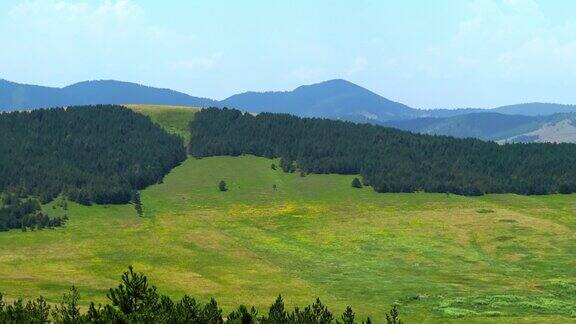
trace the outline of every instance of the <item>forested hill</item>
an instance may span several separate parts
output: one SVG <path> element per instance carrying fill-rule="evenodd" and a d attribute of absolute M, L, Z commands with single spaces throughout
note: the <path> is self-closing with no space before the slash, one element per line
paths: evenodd
<path fill-rule="evenodd" d="M 218 106 L 231 107 L 253 112 L 263 112 L 286 113 L 306 117 L 338 118 L 348 120 L 366 122 L 419 117 L 423 112 L 400 103 L 389 100 L 369 90 L 345 80 L 337 79 L 310 85 L 301 86 L 291 91 L 263 92 L 248 92 L 234 95 L 220 102 Z"/>
<path fill-rule="evenodd" d="M 81 203 L 123 203 L 129 201 L 134 190 L 160 181 L 166 173 L 186 158 L 184 146 L 179 137 L 168 134 L 147 117 L 120 106 L 94 106 L 62 108 L 0 114 L 0 133 L 2 137 L 0 144 L 0 191 L 6 191 L 24 195 L 34 195 L 45 201 L 49 200 L 63 192 L 71 199 Z"/>
<path fill-rule="evenodd" d="M 229 155 L 252 154 L 260 156 L 281 158 L 281 167 L 288 172 L 320 173 L 361 174 L 364 182 L 380 192 L 412 192 L 421 190 L 429 192 L 448 192 L 467 195 L 477 195 L 487 193 L 514 193 L 525 194 L 570 193 L 576 191 L 576 144 L 514 144 L 504 145 L 473 139 L 459 139 L 443 136 L 421 135 L 379 126 L 321 119 L 310 119 L 281 114 L 263 113 L 255 116 L 235 110 L 207 109 L 197 113 L 190 125 L 191 136 L 194 140 L 190 146 L 191 154 L 198 157 L 218 155 Z"/>
<path fill-rule="evenodd" d="M 162 104 L 192 106 L 198 107 L 215 105 L 216 101 L 205 98 L 195 97 L 173 90 L 150 87 L 134 83 L 109 80 L 102 80 L 81 82 L 61 88 L 57 88 L 23 84 L 15 83 L 0 79 L 0 111 L 23 110 L 28 109 L 75 105 L 145 103 L 150 104 Z"/>

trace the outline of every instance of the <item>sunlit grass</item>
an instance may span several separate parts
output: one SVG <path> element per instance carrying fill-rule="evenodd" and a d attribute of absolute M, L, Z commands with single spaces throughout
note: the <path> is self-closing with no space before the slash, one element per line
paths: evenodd
<path fill-rule="evenodd" d="M 176 106 L 154 105 L 125 105 L 129 108 L 135 111 L 150 117 L 152 121 L 160 125 L 169 132 L 177 135 L 183 138 L 184 142 L 188 143 L 190 139 L 190 135 L 188 127 L 189 122 L 193 119 L 194 113 L 200 109 L 194 107 Z"/>
<path fill-rule="evenodd" d="M 104 302 L 106 289 L 116 285 L 120 274 L 129 264 L 146 273 L 162 292 L 178 297 L 187 292 L 204 300 L 214 295 L 226 310 L 241 303 L 254 304 L 263 311 L 280 292 L 291 306 L 308 304 L 318 295 L 338 313 L 350 304 L 362 315 L 370 314 L 380 320 L 392 303 L 400 303 L 403 317 L 411 322 L 461 320 L 482 322 L 535 321 L 563 322 L 573 319 L 575 304 L 576 203 L 574 195 L 535 196 L 499 195 L 472 197 L 438 194 L 377 194 L 369 188 L 356 189 L 351 187 L 353 176 L 288 174 L 270 168 L 274 160 L 246 156 L 190 159 L 170 173 L 162 183 L 142 191 L 145 217 L 139 219 L 132 206 L 81 206 L 69 203 L 70 221 L 64 228 L 31 232 L 11 231 L 0 235 L 0 291 L 9 297 L 45 295 L 50 301 L 58 301 L 63 292 L 73 284 L 79 287 L 85 302 L 92 299 Z M 223 193 L 218 190 L 219 180 L 227 181 L 229 190 Z"/>

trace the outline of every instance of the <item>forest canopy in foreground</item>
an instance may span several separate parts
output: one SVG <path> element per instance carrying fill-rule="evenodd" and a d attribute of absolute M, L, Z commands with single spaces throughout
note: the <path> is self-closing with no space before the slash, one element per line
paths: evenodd
<path fill-rule="evenodd" d="M 149 283 L 147 277 L 141 273 L 135 272 L 131 266 L 128 271 L 123 273 L 122 280 L 118 287 L 109 289 L 107 296 L 109 303 L 103 306 L 91 302 L 87 312 L 81 313 L 79 305 L 80 295 L 76 288 L 72 287 L 69 293 L 64 295 L 61 304 L 51 307 L 42 296 L 24 303 L 22 299 L 17 300 L 10 304 L 6 304 L 0 293 L 0 323 L 165 323 L 220 324 L 228 323 L 235 324 L 299 324 L 304 323 L 317 324 L 349 324 L 360 323 L 349 305 L 339 318 L 334 314 L 317 298 L 313 304 L 302 308 L 297 307 L 292 311 L 286 308 L 282 296 L 278 297 L 270 307 L 267 313 L 259 314 L 255 307 L 248 307 L 241 305 L 225 317 L 222 310 L 213 297 L 208 304 L 200 304 L 196 299 L 186 295 L 179 301 L 158 293 L 157 289 Z M 395 305 L 386 317 L 388 324 L 402 324 Z M 372 320 L 368 318 L 361 324 L 371 324 Z"/>
<path fill-rule="evenodd" d="M 179 137 L 168 134 L 147 117 L 120 106 L 109 105 L 60 108 L 0 114 L 0 132 L 2 136 L 0 143 L 0 190 L 16 193 L 22 196 L 31 195 L 37 196 L 43 201 L 49 201 L 63 192 L 72 200 L 82 203 L 124 203 L 130 201 L 133 191 L 160 181 L 165 174 L 186 158 L 185 150 Z"/>
<path fill-rule="evenodd" d="M 377 192 L 447 192 L 465 195 L 478 195 L 486 193 L 508 193 L 531 194 L 568 193 L 576 192 L 576 144 L 512 144 L 504 145 L 472 139 L 457 139 L 452 137 L 423 135 L 372 125 L 313 118 L 301 118 L 284 114 L 261 113 L 256 116 L 231 109 L 218 109 L 210 108 L 197 113 L 190 125 L 192 141 L 189 147 L 190 153 L 197 157 L 250 154 L 267 157 L 280 157 L 282 170 L 290 172 L 354 174 L 361 174 L 365 184 L 370 184 Z"/>

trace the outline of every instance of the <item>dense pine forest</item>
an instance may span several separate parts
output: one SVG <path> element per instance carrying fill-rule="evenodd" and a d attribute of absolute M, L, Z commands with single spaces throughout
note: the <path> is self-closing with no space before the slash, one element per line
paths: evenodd
<path fill-rule="evenodd" d="M 159 293 L 156 288 L 150 284 L 146 276 L 133 270 L 131 266 L 122 276 L 122 281 L 117 288 L 110 288 L 107 294 L 109 303 L 105 305 L 97 305 L 91 302 L 87 312 L 81 312 L 79 307 L 80 293 L 74 286 L 64 295 L 60 304 L 51 307 L 43 297 L 25 302 L 21 299 L 17 300 L 10 304 L 5 303 L 0 293 L 0 323 L 7 323 L 172 323 L 213 324 L 231 323 L 236 324 L 299 324 L 303 323 L 316 324 L 329 324 L 333 323 L 352 324 L 357 323 L 367 324 L 372 323 L 372 319 L 360 320 L 351 307 L 347 307 L 345 311 L 339 316 L 333 313 L 318 299 L 311 305 L 301 308 L 296 307 L 292 312 L 286 308 L 282 296 L 278 297 L 266 313 L 259 314 L 256 308 L 241 305 L 226 316 L 214 298 L 204 305 L 186 294 L 181 300 L 173 300 L 169 297 Z M 385 316 L 388 324 L 403 324 L 396 306 Z"/>
<path fill-rule="evenodd" d="M 281 158 L 280 166 L 286 172 L 360 174 L 364 184 L 372 186 L 377 192 L 442 192 L 466 195 L 478 195 L 487 193 L 547 194 L 552 193 L 571 193 L 576 191 L 576 144 L 512 144 L 504 145 L 473 139 L 459 139 L 443 136 L 420 135 L 379 126 L 313 118 L 301 118 L 284 114 L 261 113 L 256 116 L 236 110 L 211 108 L 199 112 L 189 126 L 193 140 L 188 149 L 194 157 L 250 154 L 273 158 Z"/>
<path fill-rule="evenodd" d="M 146 117 L 121 106 L 107 105 L 98 105 L 17 112 L 0 114 L 0 132 L 2 136 L 0 143 L 0 192 L 11 192 L 23 197 L 32 195 L 39 198 L 43 202 L 49 201 L 60 194 L 65 194 L 69 199 L 83 204 L 96 203 L 127 203 L 133 195 L 133 191 L 160 181 L 167 172 L 187 157 L 180 138 L 168 134 Z"/>

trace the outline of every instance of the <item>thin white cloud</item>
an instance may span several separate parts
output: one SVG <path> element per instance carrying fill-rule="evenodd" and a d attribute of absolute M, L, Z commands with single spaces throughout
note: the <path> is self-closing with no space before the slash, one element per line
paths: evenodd
<path fill-rule="evenodd" d="M 20 3 L 13 7 L 9 13 L 11 18 L 25 22 L 28 26 L 47 27 L 53 28 L 55 26 L 61 25 L 72 22 L 77 23 L 78 28 L 92 27 L 96 29 L 105 27 L 104 24 L 113 24 L 112 27 L 116 28 L 120 25 L 125 25 L 142 22 L 144 15 L 144 10 L 137 4 L 129 0 L 106 0 L 95 4 L 86 2 L 55 0 L 35 0 Z"/>
<path fill-rule="evenodd" d="M 0 53 L 0 62 L 14 62 L 3 71 L 6 77 L 19 81 L 62 86 L 79 80 L 101 78 L 115 78 L 142 82 L 153 83 L 154 75 L 173 73 L 172 67 L 174 62 L 178 61 L 183 53 L 199 52 L 198 56 L 203 56 L 193 35 L 165 28 L 148 19 L 147 14 L 138 2 L 130 0 L 79 1 L 57 0 L 34 0 L 17 3 L 9 11 L 2 32 L 14 36 L 3 41 L 3 49 Z M 182 65 L 210 68 L 219 60 L 218 56 L 199 58 Z M 25 78 L 20 80 L 10 75 L 29 75 Z M 54 83 L 55 78 L 61 81 Z"/>

